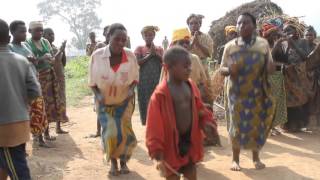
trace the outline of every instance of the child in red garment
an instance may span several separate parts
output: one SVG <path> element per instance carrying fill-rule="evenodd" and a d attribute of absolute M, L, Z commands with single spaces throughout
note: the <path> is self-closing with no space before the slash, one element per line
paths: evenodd
<path fill-rule="evenodd" d="M 206 133 L 212 133 L 215 125 L 215 121 L 212 114 L 203 104 L 198 87 L 188 78 L 191 72 L 191 61 L 189 52 L 183 48 L 179 47 L 172 47 L 164 54 L 164 60 L 165 66 L 168 70 L 169 78 L 161 82 L 155 90 L 150 100 L 148 109 L 147 118 L 146 143 L 150 157 L 158 162 L 158 168 L 167 180 L 176 179 L 180 179 L 180 173 L 189 180 L 197 180 L 195 164 L 203 159 L 203 137 L 201 131 L 202 128 Z"/>

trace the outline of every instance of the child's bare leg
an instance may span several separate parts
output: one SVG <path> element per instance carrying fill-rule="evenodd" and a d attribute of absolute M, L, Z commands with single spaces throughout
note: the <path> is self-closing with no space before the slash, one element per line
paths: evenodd
<path fill-rule="evenodd" d="M 109 172 L 109 175 L 114 176 L 118 176 L 119 175 L 119 171 L 118 167 L 117 160 L 113 158 L 111 158 L 111 168 Z"/>
<path fill-rule="evenodd" d="M 193 163 L 191 163 L 185 167 L 184 168 L 182 174 L 183 172 L 184 177 L 188 180 L 197 180 L 197 176 L 196 167 Z"/>
<path fill-rule="evenodd" d="M 254 165 L 257 170 L 264 169 L 266 167 L 264 163 L 262 163 L 259 157 L 259 152 L 258 150 L 254 150 L 252 151 L 253 157 L 253 161 Z"/>
<path fill-rule="evenodd" d="M 233 154 L 233 158 L 231 168 L 232 171 L 241 171 L 241 168 L 239 163 L 240 149 L 241 148 L 238 148 L 232 147 Z"/>
<path fill-rule="evenodd" d="M 0 168 L 0 180 L 7 180 L 8 175 L 6 171 L 5 170 Z"/>

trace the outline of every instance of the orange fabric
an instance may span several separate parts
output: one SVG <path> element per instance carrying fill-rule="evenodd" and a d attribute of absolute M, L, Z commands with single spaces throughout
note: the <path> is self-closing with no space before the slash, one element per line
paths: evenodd
<path fill-rule="evenodd" d="M 267 23 L 264 23 L 262 26 L 262 35 L 265 39 L 270 33 L 277 31 L 278 29 L 279 28 L 275 25 Z"/>
<path fill-rule="evenodd" d="M 193 97 L 192 96 L 193 119 L 191 134 L 191 145 L 188 154 L 183 157 L 180 156 L 178 147 L 179 139 L 179 133 L 176 126 L 176 122 L 173 101 L 166 81 L 162 81 L 155 90 L 150 100 L 148 110 L 147 116 L 146 139 L 146 144 L 150 157 L 153 158 L 159 153 L 163 153 L 164 159 L 173 169 L 178 170 L 183 166 L 188 164 L 190 160 L 194 163 L 201 161 L 203 157 L 203 136 L 200 129 L 206 124 L 214 124 L 213 114 L 208 110 L 206 109 L 201 100 L 200 92 L 194 83 L 190 79 L 189 81 L 191 86 Z M 173 173 L 167 169 L 166 175 L 168 176 Z"/>

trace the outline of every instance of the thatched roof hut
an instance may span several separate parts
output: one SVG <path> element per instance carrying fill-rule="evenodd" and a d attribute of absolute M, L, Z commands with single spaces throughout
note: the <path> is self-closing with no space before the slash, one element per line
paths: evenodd
<path fill-rule="evenodd" d="M 225 16 L 219 19 L 212 22 L 209 32 L 210 35 L 213 39 L 215 43 L 216 47 L 218 47 L 226 43 L 225 41 L 224 30 L 225 26 L 230 25 L 236 25 L 236 22 L 239 15 L 244 12 L 248 12 L 251 13 L 258 19 L 261 17 L 273 15 L 275 14 L 282 15 L 283 13 L 282 9 L 276 4 L 272 2 L 269 0 L 255 0 L 255 1 L 248 3 L 246 3 L 233 10 L 229 12 L 227 12 Z"/>

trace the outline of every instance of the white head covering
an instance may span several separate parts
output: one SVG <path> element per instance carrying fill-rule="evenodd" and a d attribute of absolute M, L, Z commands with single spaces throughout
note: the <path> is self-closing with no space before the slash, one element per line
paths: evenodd
<path fill-rule="evenodd" d="M 32 21 L 31 23 L 30 21 L 29 28 L 30 29 L 32 29 L 39 28 L 39 27 L 43 28 L 43 24 L 42 21 Z"/>

